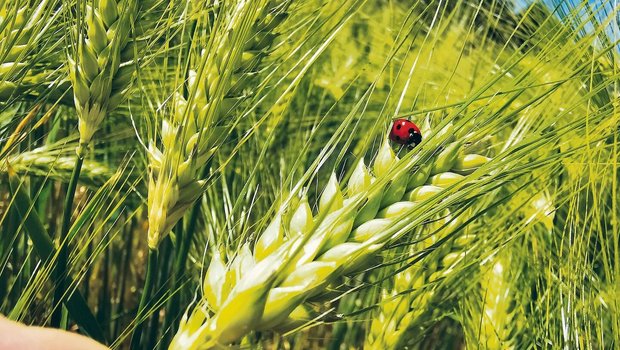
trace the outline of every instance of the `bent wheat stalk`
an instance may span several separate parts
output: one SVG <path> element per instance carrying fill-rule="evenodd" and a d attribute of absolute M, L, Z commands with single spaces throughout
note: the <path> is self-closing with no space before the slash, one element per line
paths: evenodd
<path fill-rule="evenodd" d="M 273 220 L 256 242 L 252 250 L 246 244 L 227 267 L 218 255 L 214 255 L 205 277 L 203 298 L 189 316 L 185 316 L 169 349 L 204 349 L 235 342 L 252 330 L 266 330 L 285 328 L 304 301 L 321 293 L 334 278 L 354 272 L 387 243 L 403 235 L 413 223 L 409 214 L 438 202 L 439 194 L 456 182 L 462 182 L 464 177 L 449 170 L 467 173 L 489 161 L 484 156 L 461 155 L 462 141 L 452 142 L 435 154 L 433 159 L 422 166 L 409 177 L 405 162 L 400 161 L 386 141 L 380 149 L 373 166 L 375 178 L 361 160 L 357 165 L 343 192 L 334 173 L 320 198 L 318 214 L 314 216 L 306 198 L 302 199 L 294 210 L 284 208 L 278 212 Z M 441 135 L 451 135 L 449 131 Z"/>

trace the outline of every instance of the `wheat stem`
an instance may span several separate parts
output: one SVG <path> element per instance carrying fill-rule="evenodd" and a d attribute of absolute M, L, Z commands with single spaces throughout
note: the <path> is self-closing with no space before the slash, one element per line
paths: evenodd
<path fill-rule="evenodd" d="M 78 156 L 70 179 L 66 191 L 61 230 L 59 236 L 59 251 L 55 269 L 55 278 L 56 282 L 53 305 L 58 305 L 52 314 L 51 323 L 53 327 L 59 327 L 61 323 L 61 317 L 63 308 L 62 303 L 66 288 L 67 263 L 68 255 L 66 238 L 71 226 L 71 219 L 73 211 L 73 202 L 83 162 L 83 158 Z"/>
<path fill-rule="evenodd" d="M 158 260 L 158 250 L 149 248 L 148 255 L 148 260 L 146 270 L 146 277 L 137 312 L 136 320 L 136 324 L 131 341 L 131 349 L 134 350 L 140 349 L 140 345 L 143 328 L 143 322 L 147 319 L 145 314 L 144 314 L 146 307 L 150 301 L 154 285 L 154 279 L 157 272 Z"/>
<path fill-rule="evenodd" d="M 186 230 L 184 230 L 181 236 L 180 243 L 177 250 L 173 267 L 171 289 L 173 293 L 166 308 L 167 309 L 165 324 L 165 329 L 170 329 L 170 331 L 166 333 L 166 340 L 169 339 L 176 330 L 176 322 L 178 318 L 181 294 L 178 290 L 183 282 L 185 274 L 185 266 L 186 264 L 190 246 L 196 227 L 198 216 L 200 212 L 201 204 L 199 200 L 193 207 Z M 169 343 L 168 341 L 164 343 Z"/>

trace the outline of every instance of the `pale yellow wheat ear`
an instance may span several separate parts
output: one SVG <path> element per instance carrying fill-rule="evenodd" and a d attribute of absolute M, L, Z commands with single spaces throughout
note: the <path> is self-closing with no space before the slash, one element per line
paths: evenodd
<path fill-rule="evenodd" d="M 155 250 L 159 243 L 202 193 L 205 182 L 201 177 L 202 169 L 239 118 L 237 107 L 250 95 L 245 90 L 251 87 L 250 83 L 263 57 L 267 55 L 276 36 L 273 31 L 287 17 L 288 0 L 252 1 L 242 0 L 223 3 L 215 9 L 215 22 L 208 44 L 198 52 L 195 66 L 190 67 L 187 79 L 187 95 L 177 91 L 170 99 L 161 118 L 160 141 L 152 140 L 149 145 L 149 191 L 148 202 L 149 224 L 148 245 Z"/>
<path fill-rule="evenodd" d="M 122 102 L 133 78 L 135 63 L 132 57 L 134 51 L 128 45 L 131 41 L 131 33 L 139 6 L 139 0 L 92 0 L 84 3 L 79 2 L 76 11 L 78 15 L 76 39 L 73 52 L 68 59 L 70 78 L 73 88 L 75 105 L 79 121 L 79 127 L 80 139 L 77 151 L 79 156 L 83 156 L 85 149 L 100 126 L 105 116 Z"/>
<path fill-rule="evenodd" d="M 526 268 L 533 253 L 532 248 L 540 237 L 550 236 L 554 229 L 554 218 L 556 209 L 553 198 L 548 190 L 539 187 L 536 180 L 531 180 L 534 185 L 530 190 L 519 193 L 513 201 L 513 207 L 519 208 L 510 216 L 518 218 L 523 224 L 514 226 L 523 231 L 523 235 L 511 242 L 498 248 L 496 252 L 481 262 L 475 277 L 476 282 L 459 305 L 457 313 L 461 315 L 459 320 L 463 329 L 466 343 L 471 347 L 493 350 L 498 349 L 518 349 L 526 346 L 528 338 L 533 337 L 527 327 L 527 312 L 528 304 L 531 300 L 531 291 L 527 288 L 520 288 L 531 272 Z"/>
<path fill-rule="evenodd" d="M 495 257 L 482 266 L 482 273 L 480 277 L 480 293 L 471 293 L 480 295 L 476 307 L 471 307 L 471 324 L 473 329 L 466 329 L 472 334 L 467 334 L 468 344 L 476 345 L 483 349 L 493 350 L 498 349 L 516 349 L 513 340 L 514 335 L 510 332 L 522 325 L 523 321 L 518 319 L 520 315 L 516 312 L 519 308 L 514 302 L 514 284 L 510 279 L 515 277 L 515 268 L 510 266 L 516 262 L 506 251 Z"/>
<path fill-rule="evenodd" d="M 444 190 L 466 179 L 465 176 L 490 160 L 482 155 L 462 154 L 462 141 L 451 141 L 452 127 L 447 125 L 439 135 L 446 144 L 432 153 L 431 157 L 413 173 L 404 167 L 411 163 L 399 160 L 386 139 L 381 147 L 370 170 L 361 159 L 343 189 L 336 176 L 332 175 L 320 199 L 318 212 L 314 214 L 304 196 L 294 207 L 285 207 L 280 210 L 265 231 L 259 235 L 253 249 L 244 249 L 229 266 L 224 266 L 215 255 L 206 276 L 203 288 L 205 297 L 183 321 L 170 349 L 187 349 L 210 348 L 235 342 L 252 330 L 265 330 L 284 329 L 299 322 L 299 317 L 307 317 L 303 304 L 306 299 L 319 296 L 335 278 L 357 272 L 387 243 L 402 236 L 407 231 L 400 226 L 411 222 L 410 212 L 432 204 Z M 237 268 L 237 258 L 244 262 L 241 269 Z"/>
<path fill-rule="evenodd" d="M 407 261 L 405 265 L 399 269 L 388 283 L 384 282 L 379 294 L 379 299 L 377 307 L 373 312 L 366 334 L 364 349 L 401 349 L 405 346 L 413 326 L 433 317 L 434 303 L 441 302 L 437 299 L 442 297 L 436 291 L 435 283 L 451 274 L 460 273 L 458 266 L 467 257 L 468 251 L 476 237 L 469 229 L 461 233 L 449 243 L 445 243 L 435 248 L 439 241 L 446 239 L 462 224 L 464 213 L 455 219 L 448 213 L 444 213 L 425 227 L 418 237 L 419 242 L 410 246 L 409 251 L 406 255 L 414 256 L 423 252 L 432 251 L 427 255 L 418 261 L 411 263 Z"/>
<path fill-rule="evenodd" d="M 464 261 L 473 259 L 472 247 L 477 238 L 470 227 L 460 228 L 469 211 L 461 212 L 456 216 L 448 210 L 438 213 L 408 241 L 417 243 L 408 244 L 405 251 L 388 252 L 384 257 L 403 262 L 395 265 L 391 262 L 386 268 L 371 272 L 374 280 L 382 281 L 375 300 L 377 305 L 372 312 L 367 326 L 363 349 L 402 349 L 410 338 L 411 327 L 421 324 L 434 316 L 435 303 L 441 302 L 442 293 L 437 293 L 437 282 L 449 276 L 462 273 L 459 267 Z M 446 172 L 427 177 L 425 185 L 416 189 L 422 200 L 442 191 L 446 187 L 459 181 L 467 174 L 486 162 L 489 158 L 475 153 L 462 153 L 452 163 L 452 171 Z M 427 117 L 421 125 L 424 135 L 432 134 L 430 121 Z M 480 150 L 480 146 L 475 144 L 467 144 L 466 151 Z M 432 175 L 437 172 L 437 165 L 427 164 Z"/>

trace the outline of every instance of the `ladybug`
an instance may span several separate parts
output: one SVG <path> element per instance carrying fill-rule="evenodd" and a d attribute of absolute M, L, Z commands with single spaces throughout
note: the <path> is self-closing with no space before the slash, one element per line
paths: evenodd
<path fill-rule="evenodd" d="M 412 122 L 406 119 L 396 119 L 393 123 L 389 136 L 390 140 L 398 144 L 402 145 L 406 145 L 412 148 L 419 144 L 422 140 L 422 136 L 419 128 Z"/>

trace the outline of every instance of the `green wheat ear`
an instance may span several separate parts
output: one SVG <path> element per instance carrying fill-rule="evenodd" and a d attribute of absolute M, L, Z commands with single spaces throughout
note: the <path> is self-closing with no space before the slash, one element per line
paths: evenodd
<path fill-rule="evenodd" d="M 24 174 L 37 175 L 43 177 L 48 176 L 62 180 L 70 176 L 76 162 L 75 156 L 69 156 L 60 154 L 44 147 L 40 147 L 31 151 L 24 152 L 8 157 L 8 162 L 18 174 Z M 80 182 L 95 189 L 101 186 L 113 175 L 113 171 L 104 164 L 92 160 L 86 159 L 84 162 Z M 5 164 L 0 164 L 0 172 L 6 172 Z"/>
<path fill-rule="evenodd" d="M 68 59 L 70 78 L 74 92 L 74 99 L 79 121 L 80 144 L 78 148 L 78 155 L 83 156 L 84 147 L 89 144 L 94 134 L 98 129 L 106 115 L 117 107 L 123 100 L 132 80 L 135 67 L 132 55 L 130 34 L 137 14 L 139 4 L 137 0 L 94 0 L 87 3 L 82 18 L 77 19 L 79 23 L 75 51 Z"/>
<path fill-rule="evenodd" d="M 436 198 L 440 192 L 465 178 L 448 170 L 458 165 L 471 170 L 477 166 L 464 159 L 460 140 L 452 142 L 434 155 L 423 168 L 410 175 L 402 169 L 402 164 L 386 140 L 380 149 L 373 166 L 374 176 L 361 159 L 343 191 L 335 175 L 331 177 L 319 201 L 319 212 L 314 215 L 306 199 L 302 198 L 295 208 L 284 208 L 258 239 L 252 251 L 249 247 L 241 251 L 227 268 L 215 255 L 205 278 L 205 298 L 182 323 L 170 349 L 189 349 L 208 348 L 237 341 L 250 331 L 285 328 L 294 313 L 300 313 L 299 307 L 307 298 L 320 296 L 331 281 L 340 276 L 355 273 L 388 242 L 405 234 L 403 230 L 395 232 L 394 227 L 411 212 Z M 282 219 L 284 210 L 292 213 L 288 222 Z M 443 131 L 450 135 L 450 126 Z"/>
<path fill-rule="evenodd" d="M 30 6 L 27 2 L 11 1 L 0 1 L 0 99 L 4 100 L 10 97 L 18 88 L 27 71 L 32 68 L 33 64 L 31 60 L 34 49 L 38 44 L 44 30 L 44 24 L 48 15 L 47 11 L 53 8 L 54 4 L 50 4 L 50 0 L 42 0 L 35 6 Z"/>
<path fill-rule="evenodd" d="M 172 97 L 171 112 L 163 115 L 161 129 L 161 144 L 153 140 L 149 146 L 150 169 L 148 206 L 149 218 L 149 228 L 148 243 L 150 248 L 155 249 L 159 243 L 202 193 L 205 181 L 200 178 L 201 170 L 215 152 L 222 139 L 224 128 L 234 124 L 236 118 L 235 109 L 249 96 L 245 92 L 260 66 L 262 59 L 267 56 L 276 37 L 274 30 L 286 18 L 289 1 L 285 0 L 265 1 L 240 1 L 234 9 L 223 5 L 217 16 L 221 17 L 208 45 L 212 49 L 202 51 L 200 65 L 189 70 L 187 80 L 188 96 L 177 93 Z"/>

